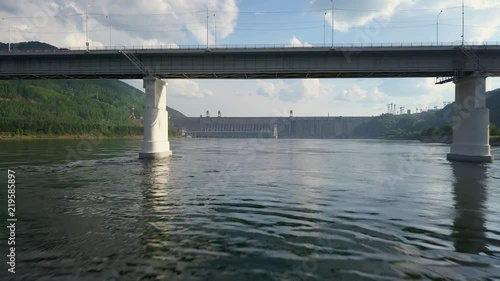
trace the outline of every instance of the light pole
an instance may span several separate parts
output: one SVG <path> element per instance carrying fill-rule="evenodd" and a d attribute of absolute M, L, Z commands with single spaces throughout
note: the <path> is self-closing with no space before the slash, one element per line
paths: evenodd
<path fill-rule="evenodd" d="M 106 17 L 108 19 L 109 31 L 109 46 L 110 48 L 112 44 L 111 41 L 111 25 L 110 18 L 107 14 Z"/>
<path fill-rule="evenodd" d="M 9 39 L 8 48 L 8 52 L 11 52 L 11 26 L 9 26 Z M 5 18 L 3 18 L 1 19 L 5 21 Z"/>
<path fill-rule="evenodd" d="M 206 37 L 207 45 L 207 49 L 209 49 L 209 8 L 210 2 L 207 2 L 206 17 Z"/>
<path fill-rule="evenodd" d="M 325 11 L 324 15 L 324 19 L 323 24 L 324 22 L 323 29 L 324 32 L 323 33 L 324 37 L 323 35 L 324 39 L 323 46 L 324 48 L 326 44 L 326 17 L 327 13 Z"/>
<path fill-rule="evenodd" d="M 464 46 L 465 42 L 465 2 L 466 1 L 462 0 L 462 46 Z"/>
<path fill-rule="evenodd" d="M 438 46 L 439 43 L 439 18 L 441 14 L 444 11 L 442 10 L 441 10 L 438 15 L 437 17 L 436 24 L 436 40 Z"/>
<path fill-rule="evenodd" d="M 88 52 L 89 50 L 89 39 L 88 22 L 89 17 L 88 13 L 89 7 L 92 5 L 88 4 L 87 3 L 86 9 L 86 13 L 85 17 L 86 21 L 86 48 Z"/>
<path fill-rule="evenodd" d="M 215 13 L 213 14 L 214 18 L 214 22 L 215 26 L 214 33 L 214 43 L 216 48 L 217 46 L 217 22 L 216 15 Z"/>
<path fill-rule="evenodd" d="M 331 14 L 332 30 L 332 35 L 331 33 L 332 41 L 332 49 L 334 45 L 334 5 L 333 0 L 331 0 L 332 5 L 331 10 Z"/>

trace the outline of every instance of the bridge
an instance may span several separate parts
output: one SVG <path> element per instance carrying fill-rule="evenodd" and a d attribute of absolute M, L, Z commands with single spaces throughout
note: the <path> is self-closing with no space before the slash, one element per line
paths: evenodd
<path fill-rule="evenodd" d="M 490 151 L 488 127 L 489 123 L 489 112 L 485 105 L 485 85 L 487 77 L 500 76 L 500 45 L 448 46 L 421 45 L 364 46 L 306 47 L 281 46 L 270 48 L 237 48 L 233 47 L 201 48 L 143 48 L 131 49 L 123 48 L 111 49 L 79 50 L 63 49 L 46 51 L 0 52 L 0 79 L 143 79 L 146 96 L 144 123 L 144 140 L 139 158 L 157 158 L 171 155 L 168 137 L 168 114 L 166 110 L 166 83 L 160 79 L 278 79 L 301 78 L 369 78 L 438 77 L 437 84 L 451 82 L 456 84 L 455 100 L 457 107 L 454 117 L 454 139 L 448 159 L 453 161 L 492 162 L 493 158 Z"/>
<path fill-rule="evenodd" d="M 0 79 L 142 79 L 146 73 L 158 78 L 171 79 L 270 79 L 305 78 L 386 78 L 409 77 L 444 77 L 467 76 L 478 70 L 478 61 L 481 69 L 487 72 L 489 76 L 500 76 L 500 46 L 483 45 L 466 47 L 458 46 L 403 46 L 335 47 L 286 47 L 264 48 L 189 48 L 185 49 L 177 48 L 128 49 L 124 48 L 87 50 L 71 50 L 65 49 L 42 51 L 5 52 L 0 54 Z M 474 54 L 474 59 L 468 54 Z"/>

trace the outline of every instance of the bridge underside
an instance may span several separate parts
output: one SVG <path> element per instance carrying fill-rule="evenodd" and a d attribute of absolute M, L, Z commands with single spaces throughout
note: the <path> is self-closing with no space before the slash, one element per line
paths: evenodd
<path fill-rule="evenodd" d="M 284 79 L 333 78 L 416 78 L 439 77 L 452 77 L 456 74 L 452 72 L 371 72 L 373 71 L 365 72 L 358 71 L 354 72 L 328 72 L 320 71 L 316 72 L 312 71 L 310 72 L 304 71 L 302 72 L 282 72 L 236 73 L 225 73 L 221 72 L 207 73 L 171 73 L 155 74 L 155 77 L 163 79 Z M 10 74 L 6 73 L 2 75 L 2 80 L 38 79 L 46 79 L 50 80 L 55 79 L 143 79 L 144 74 L 140 73 L 118 74 L 94 74 L 90 73 L 84 74 L 73 74 L 69 75 L 59 74 Z M 473 72 L 466 72 L 466 76 L 473 74 Z M 500 75 L 489 75 L 492 77 Z"/>

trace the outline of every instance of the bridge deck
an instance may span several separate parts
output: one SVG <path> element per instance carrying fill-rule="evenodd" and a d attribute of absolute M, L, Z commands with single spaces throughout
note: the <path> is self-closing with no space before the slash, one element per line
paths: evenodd
<path fill-rule="evenodd" d="M 0 53 L 0 79 L 140 79 L 149 74 L 162 78 L 197 79 L 264 79 L 297 78 L 330 78 L 447 77 L 456 75 L 457 71 L 467 74 L 480 70 L 491 76 L 500 76 L 500 46 L 480 45 L 466 47 L 478 60 L 472 59 L 458 46 L 429 46 L 335 47 L 316 47 L 248 48 L 184 49 L 128 49 L 124 50 L 112 49 L 90 50 L 69 50 L 10 52 Z M 126 57 L 123 52 L 137 59 L 140 69 Z"/>

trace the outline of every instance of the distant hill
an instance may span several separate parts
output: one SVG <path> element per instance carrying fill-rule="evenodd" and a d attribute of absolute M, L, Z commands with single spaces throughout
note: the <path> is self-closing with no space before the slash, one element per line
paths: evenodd
<path fill-rule="evenodd" d="M 16 81 L 0 81 L 0 132 L 4 132 L 23 134 L 75 134 L 102 133 L 123 135 L 128 134 L 142 134 L 142 123 L 140 119 L 144 110 L 144 93 L 133 87 L 118 80 L 18 80 Z M 185 117 L 182 113 L 168 107 L 169 117 Z M 136 120 L 131 120 L 132 107 L 135 107 Z"/>
<path fill-rule="evenodd" d="M 403 115 L 384 114 L 373 118 L 367 122 L 357 127 L 354 132 L 356 137 L 363 138 L 409 139 L 419 139 L 423 132 L 432 133 L 433 130 L 428 130 L 431 128 L 441 128 L 446 132 L 451 133 L 452 130 L 448 120 L 453 114 L 453 103 L 440 110 L 424 112 L 419 114 Z M 495 126 L 500 128 L 500 89 L 498 89 L 487 93 L 487 106 L 490 110 L 490 121 L 494 126 L 489 129 L 495 129 Z"/>
<path fill-rule="evenodd" d="M 100 133 L 113 135 L 142 134 L 142 123 L 140 119 L 143 114 L 145 97 L 143 92 L 119 80 L 11 80 L 7 81 L 0 81 L 0 133 L 29 134 L 79 134 Z M 56 47 L 39 42 L 11 44 L 11 50 L 57 49 Z M 170 118 L 186 117 L 183 114 L 171 108 L 167 108 Z M 8 47 L 6 43 L 0 43 L 0 51 L 6 51 Z M 132 108 L 134 106 L 136 119 L 131 118 Z"/>
<path fill-rule="evenodd" d="M 487 105 L 487 106 L 490 110 L 490 122 L 494 124 L 498 127 L 500 127 L 500 89 L 496 89 L 496 90 L 488 92 Z"/>
<path fill-rule="evenodd" d="M 490 123 L 492 123 L 498 127 L 500 127 L 500 89 L 495 89 L 497 90 L 490 91 L 486 93 L 486 105 L 489 110 L 490 108 Z M 454 102 L 453 104 L 448 105 L 444 108 L 436 112 L 436 116 L 441 123 L 439 126 L 446 124 L 445 116 L 452 116 Z"/>
<path fill-rule="evenodd" d="M 361 138 L 377 139 L 381 138 L 388 139 L 408 139 L 410 140 L 419 138 L 422 130 L 432 127 L 441 126 L 442 121 L 431 112 L 424 112 L 424 113 L 405 115 L 383 114 L 373 118 L 355 128 L 354 133 L 354 137 Z"/>
<path fill-rule="evenodd" d="M 12 43 L 11 46 L 11 51 L 20 51 L 39 50 L 56 50 L 60 49 L 56 47 L 42 42 L 34 41 L 29 42 Z M 8 51 L 8 43 L 0 43 L 0 51 Z"/>

